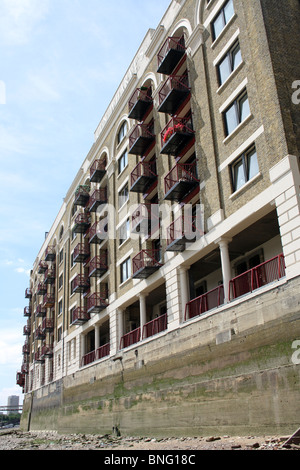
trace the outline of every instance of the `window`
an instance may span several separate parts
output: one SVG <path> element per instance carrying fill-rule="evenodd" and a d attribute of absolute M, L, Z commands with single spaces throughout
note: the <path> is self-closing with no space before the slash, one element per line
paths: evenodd
<path fill-rule="evenodd" d="M 230 75 L 237 67 L 242 61 L 241 51 L 240 50 L 240 46 L 237 41 L 230 49 L 226 54 L 224 58 L 221 60 L 217 66 L 217 69 L 219 85 L 220 86 L 225 82 Z"/>
<path fill-rule="evenodd" d="M 119 245 L 120 245 L 129 238 L 130 234 L 130 222 L 128 218 L 127 221 L 120 226 L 119 231 Z"/>
<path fill-rule="evenodd" d="M 244 121 L 247 116 L 250 115 L 250 109 L 248 99 L 247 92 L 245 91 L 236 99 L 224 113 L 225 134 L 227 136 L 232 133 L 237 126 Z"/>
<path fill-rule="evenodd" d="M 243 154 L 233 163 L 231 167 L 232 183 L 234 192 L 241 188 L 245 183 L 249 181 L 255 176 L 259 173 L 258 163 L 256 149 L 252 147 L 252 148 L 247 151 Z"/>
<path fill-rule="evenodd" d="M 59 263 L 60 265 L 63 261 L 64 251 L 62 248 L 59 253 Z"/>
<path fill-rule="evenodd" d="M 130 258 L 127 259 L 127 260 L 120 265 L 120 271 L 121 283 L 122 283 L 129 279 L 131 275 L 131 265 Z"/>
<path fill-rule="evenodd" d="M 128 164 L 128 155 L 126 150 L 119 159 L 118 162 L 118 174 L 120 174 L 125 168 Z"/>
<path fill-rule="evenodd" d="M 63 310 L 63 306 L 62 301 L 63 300 L 59 301 L 58 308 L 58 315 L 61 315 Z"/>
<path fill-rule="evenodd" d="M 126 203 L 129 198 L 128 184 L 126 184 L 119 192 L 119 208 L 120 208 Z"/>
<path fill-rule="evenodd" d="M 117 139 L 117 143 L 120 144 L 126 135 L 127 133 L 127 122 L 124 122 L 121 127 L 118 133 Z"/>
<path fill-rule="evenodd" d="M 220 34 L 224 28 L 225 26 L 233 16 L 234 14 L 233 0 L 230 0 L 226 2 L 226 3 L 215 18 L 212 23 L 212 30 L 213 40 L 215 40 Z"/>
<path fill-rule="evenodd" d="M 58 285 L 59 289 L 63 287 L 63 275 L 62 273 L 59 277 L 59 287 Z"/>

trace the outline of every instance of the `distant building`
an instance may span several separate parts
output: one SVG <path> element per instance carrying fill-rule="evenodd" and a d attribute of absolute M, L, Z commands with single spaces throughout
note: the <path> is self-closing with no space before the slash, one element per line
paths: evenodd
<path fill-rule="evenodd" d="M 19 396 L 12 395 L 14 396 L 9 396 L 7 400 L 7 405 L 10 409 L 10 407 L 15 407 L 17 410 L 19 407 Z"/>
<path fill-rule="evenodd" d="M 295 81 L 300 79 L 300 2 L 296 0 L 172 0 L 157 29 L 148 31 L 95 133 L 95 140 L 66 195 L 62 206 L 36 258 L 25 295 L 29 302 L 23 312 L 28 321 L 24 328 L 23 365 L 17 379 L 25 393 L 24 410 L 32 412 L 30 424 L 38 428 L 72 429 L 108 431 L 114 427 L 127 432 L 180 432 L 254 432 L 287 432 L 299 426 L 295 407 L 299 400 L 299 365 L 292 358 L 300 336 L 299 306 L 300 254 L 300 200 L 299 196 L 300 106 L 293 98 Z"/>

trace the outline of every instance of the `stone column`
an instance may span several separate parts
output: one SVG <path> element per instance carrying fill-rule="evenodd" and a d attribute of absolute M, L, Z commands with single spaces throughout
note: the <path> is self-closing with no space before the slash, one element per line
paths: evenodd
<path fill-rule="evenodd" d="M 231 266 L 229 252 L 228 245 L 231 241 L 231 238 L 227 238 L 223 237 L 225 238 L 221 238 L 215 243 L 218 243 L 220 249 L 221 261 L 222 272 L 224 289 L 224 303 L 228 303 L 229 299 L 229 284 L 232 277 L 231 272 Z"/>
<path fill-rule="evenodd" d="M 121 339 L 124 334 L 124 311 L 121 309 L 117 309 L 117 346 L 117 350 L 121 349 L 120 348 L 120 345 Z"/>
<path fill-rule="evenodd" d="M 81 364 L 82 359 L 85 354 L 86 347 L 85 342 L 86 344 L 86 339 L 84 334 L 82 334 L 80 338 L 81 343 L 80 344 L 80 351 L 79 360 L 79 364 Z"/>
<path fill-rule="evenodd" d="M 189 301 L 190 300 L 189 289 L 188 272 L 188 268 L 186 267 L 180 267 L 179 270 L 181 293 L 181 307 L 180 318 L 180 322 L 184 321 L 186 305 Z"/>
<path fill-rule="evenodd" d="M 148 297 L 144 294 L 139 294 L 140 310 L 140 325 L 141 337 L 142 339 L 143 329 L 143 328 L 146 323 L 146 297 Z"/>
<path fill-rule="evenodd" d="M 97 351 L 97 350 L 100 346 L 100 327 L 99 325 L 95 325 L 95 351 Z"/>

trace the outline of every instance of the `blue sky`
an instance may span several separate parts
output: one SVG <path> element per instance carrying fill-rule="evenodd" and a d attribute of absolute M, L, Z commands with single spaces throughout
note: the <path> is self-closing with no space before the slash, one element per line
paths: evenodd
<path fill-rule="evenodd" d="M 20 387 L 16 386 L 16 374 L 22 363 L 23 328 L 27 320 L 23 315 L 24 307 L 29 304 L 24 295 L 25 290 L 29 285 L 29 273 L 38 252 L 60 208 L 70 185 L 93 143 L 93 134 L 110 101 L 148 29 L 157 27 L 171 0 L 153 0 L 146 2 L 129 0 L 0 0 L 0 232 L 0 405 L 6 405 L 9 394 L 22 396 Z"/>

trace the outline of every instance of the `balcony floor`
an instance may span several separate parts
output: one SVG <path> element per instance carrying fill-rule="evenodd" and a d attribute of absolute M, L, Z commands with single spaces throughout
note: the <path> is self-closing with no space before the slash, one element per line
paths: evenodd
<path fill-rule="evenodd" d="M 150 108 L 152 105 L 152 103 L 148 101 L 140 100 L 138 100 L 134 106 L 132 108 L 128 116 L 131 119 L 137 120 L 137 121 L 141 122 L 146 113 Z"/>
<path fill-rule="evenodd" d="M 165 200 L 169 200 L 174 201 L 174 200 L 179 201 L 181 200 L 191 192 L 199 183 L 195 182 L 187 181 L 177 181 L 173 186 L 167 193 L 164 198 Z"/>
<path fill-rule="evenodd" d="M 159 112 L 174 115 L 178 109 L 181 103 L 189 96 L 190 92 L 189 90 L 178 90 L 174 89 L 169 92 L 169 93 L 165 98 L 161 104 L 158 109 Z"/>
<path fill-rule="evenodd" d="M 141 193 L 145 193 L 146 191 L 156 179 L 156 177 L 152 176 L 154 177 L 144 176 L 142 175 L 133 183 L 130 189 L 131 192 Z"/>
<path fill-rule="evenodd" d="M 180 132 L 182 133 L 175 132 L 166 143 L 165 143 L 160 152 L 162 154 L 166 154 L 176 156 L 180 155 L 180 154 L 184 148 L 191 140 L 194 136 L 195 135 L 189 132 Z"/>
<path fill-rule="evenodd" d="M 90 178 L 90 182 L 96 183 L 100 183 L 104 177 L 106 172 L 105 170 L 96 170 L 91 174 Z"/>
<path fill-rule="evenodd" d="M 170 49 L 160 64 L 156 72 L 167 75 L 173 74 L 172 73 L 179 62 L 185 53 L 185 50 Z"/>
<path fill-rule="evenodd" d="M 131 154 L 138 155 L 143 155 L 150 146 L 154 140 L 154 137 L 144 137 L 140 136 L 142 137 L 138 137 L 134 144 L 132 146 L 129 150 L 130 155 Z"/>
<path fill-rule="evenodd" d="M 160 269 L 161 266 L 150 266 L 146 267 L 143 267 L 133 274 L 132 278 L 137 279 L 145 279 L 147 278 L 155 272 Z"/>

